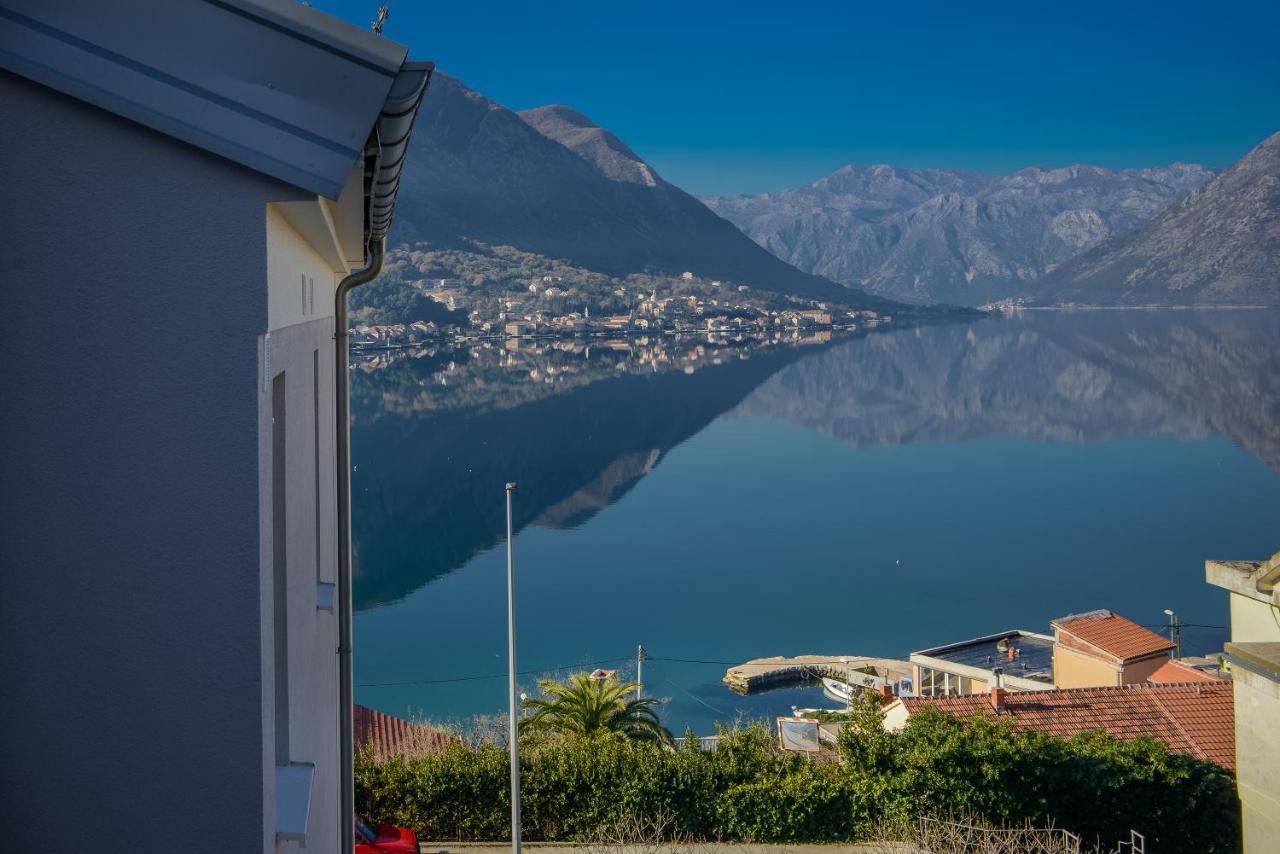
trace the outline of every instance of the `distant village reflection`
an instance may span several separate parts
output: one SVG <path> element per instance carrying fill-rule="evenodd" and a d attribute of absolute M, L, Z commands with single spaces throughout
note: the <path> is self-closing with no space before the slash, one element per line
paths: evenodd
<path fill-rule="evenodd" d="M 393 337 L 379 337 L 377 328 L 353 335 L 353 366 L 368 379 L 352 384 L 361 404 L 355 408 L 367 418 L 387 413 L 405 414 L 447 410 L 513 406 L 626 374 L 678 371 L 687 374 L 774 350 L 818 347 L 889 327 L 893 319 L 867 312 L 865 317 L 852 316 L 834 324 L 829 313 L 819 318 L 800 318 L 776 328 L 760 328 L 751 324 L 715 323 L 700 331 L 646 333 L 625 335 L 603 333 L 558 335 L 428 336 L 414 341 L 411 328 L 397 328 Z M 403 375 L 411 370 L 412 381 Z"/>

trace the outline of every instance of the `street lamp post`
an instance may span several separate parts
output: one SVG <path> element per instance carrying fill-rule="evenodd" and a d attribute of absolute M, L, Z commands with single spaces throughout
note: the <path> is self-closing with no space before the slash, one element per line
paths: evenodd
<path fill-rule="evenodd" d="M 1170 618 L 1169 628 L 1171 641 L 1175 644 L 1175 658 L 1181 659 L 1181 621 L 1177 614 L 1171 609 L 1164 609 L 1163 613 Z"/>
<path fill-rule="evenodd" d="M 521 844 L 520 768 L 518 734 L 518 695 L 516 649 L 514 558 L 512 501 L 517 484 L 509 481 L 506 486 L 508 613 L 509 691 L 509 734 L 511 793 L 512 854 L 521 854 Z"/>

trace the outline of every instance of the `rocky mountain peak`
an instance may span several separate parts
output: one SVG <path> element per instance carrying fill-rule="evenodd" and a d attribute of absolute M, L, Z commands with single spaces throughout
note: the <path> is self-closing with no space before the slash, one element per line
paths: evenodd
<path fill-rule="evenodd" d="M 611 180 L 653 187 L 661 180 L 651 167 L 614 134 L 596 124 L 584 114 L 563 105 L 549 105 L 520 112 L 516 114 L 545 137 L 559 143 L 593 165 Z"/>
<path fill-rule="evenodd" d="M 885 303 L 797 269 L 776 258 L 682 190 L 662 180 L 623 142 L 576 110 L 556 105 L 518 114 L 489 99 L 444 72 L 436 72 L 412 139 L 413 150 L 401 179 L 392 249 L 423 243 L 435 249 L 465 249 L 476 242 L 562 260 L 591 271 L 622 277 L 635 273 L 679 276 L 683 271 L 781 293 L 850 304 L 884 307 Z"/>
<path fill-rule="evenodd" d="M 1006 176 L 947 169 L 911 169 L 880 164 L 869 166 L 848 165 L 810 184 L 767 196 L 711 197 L 703 201 L 762 245 L 798 267 L 896 299 L 972 305 L 1009 297 L 1033 297 L 1037 279 L 1099 242 L 1137 227 L 1212 177 L 1213 171 L 1191 164 L 1141 170 L 1115 170 L 1084 164 L 1052 168 L 1030 167 Z"/>
<path fill-rule="evenodd" d="M 1280 304 L 1280 133 L 1265 139 L 1237 163 L 1163 211 L 1141 227 L 1113 237 L 1055 269 L 1043 284 L 1040 301 L 1103 304 L 1185 305 L 1190 304 Z"/>

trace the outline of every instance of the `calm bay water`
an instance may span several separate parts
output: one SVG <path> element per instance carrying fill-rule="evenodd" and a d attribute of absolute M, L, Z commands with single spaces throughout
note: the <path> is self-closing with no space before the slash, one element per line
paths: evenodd
<path fill-rule="evenodd" d="M 1280 549 L 1280 316 L 1266 311 L 1050 314 L 890 331 L 812 346 L 707 346 L 699 354 L 690 342 L 554 348 L 453 347 L 363 364 L 354 388 L 357 701 L 391 713 L 457 721 L 505 709 L 505 609 L 504 482 L 517 480 L 520 668 L 547 674 L 605 664 L 627 670 L 640 642 L 647 647 L 646 692 L 668 698 L 667 725 L 709 734 L 717 720 L 769 716 L 822 700 L 812 688 L 740 698 L 719 684 L 727 663 L 779 654 L 862 654 L 904 658 L 912 650 L 1014 627 L 1043 631 L 1054 616 L 1105 606 L 1147 625 L 1161 623 L 1168 607 L 1196 626 L 1226 626 L 1226 594 L 1202 580 L 1205 558 L 1257 558 Z M 1199 627 L 1185 631 L 1187 654 L 1220 649 L 1226 631 Z"/>

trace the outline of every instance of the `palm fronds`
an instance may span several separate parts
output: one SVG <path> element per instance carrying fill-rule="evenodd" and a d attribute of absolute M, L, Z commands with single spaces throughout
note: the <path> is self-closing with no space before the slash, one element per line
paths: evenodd
<path fill-rule="evenodd" d="M 546 699 L 532 698 L 525 700 L 521 707 L 533 713 L 520 722 L 521 729 L 532 733 L 589 735 L 608 733 L 635 740 L 671 744 L 672 736 L 662 724 L 656 710 L 662 702 L 654 698 L 633 698 L 638 686 L 634 683 L 623 683 L 613 676 L 603 679 L 592 679 L 587 673 L 573 674 L 566 681 L 543 680 L 538 683 Z"/>

